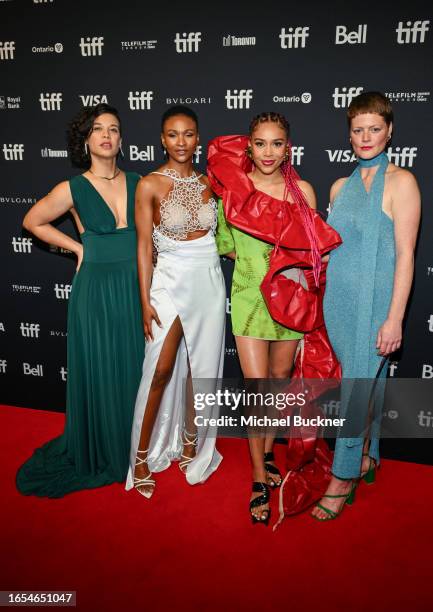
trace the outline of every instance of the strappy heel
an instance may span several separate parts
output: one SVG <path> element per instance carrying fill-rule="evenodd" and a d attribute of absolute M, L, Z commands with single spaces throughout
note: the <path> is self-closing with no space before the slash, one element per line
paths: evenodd
<path fill-rule="evenodd" d="M 323 517 L 318 517 L 312 514 L 311 516 L 317 520 L 322 521 L 332 520 L 337 518 L 343 510 L 345 504 L 349 505 L 353 504 L 355 500 L 355 496 L 356 484 L 352 482 L 350 491 L 346 494 L 342 494 L 336 495 L 326 494 L 321 497 L 324 498 L 345 498 L 345 499 L 339 511 L 335 511 L 327 507 L 320 503 L 316 503 L 315 506 L 319 508 L 325 512 L 329 516 Z"/>
<path fill-rule="evenodd" d="M 253 509 L 259 506 L 261 506 L 269 503 L 269 488 L 267 484 L 262 482 L 252 482 L 252 492 L 257 493 L 261 493 L 263 494 L 251 500 L 249 506 L 250 511 L 253 524 L 257 523 L 261 523 L 267 526 L 270 518 L 270 509 L 265 509 L 261 511 L 261 518 L 257 518 L 252 512 Z"/>
<path fill-rule="evenodd" d="M 150 471 L 149 474 L 143 478 L 137 478 L 134 474 L 133 484 L 136 489 L 140 494 L 148 499 L 152 496 L 156 485 L 156 481 L 152 478 L 152 474 Z M 147 465 L 147 460 L 148 450 L 137 450 L 137 454 L 135 463 L 135 467 L 145 464 Z"/>
<path fill-rule="evenodd" d="M 369 453 L 363 453 L 362 456 L 368 456 L 369 458 L 369 466 L 367 471 L 366 473 L 361 475 L 361 477 L 367 485 L 368 484 L 372 484 L 375 482 L 376 476 L 376 467 L 377 469 L 376 461 L 372 458 L 370 457 Z"/>
<path fill-rule="evenodd" d="M 282 475 L 277 467 L 267 462 L 275 461 L 274 454 L 272 451 L 264 453 L 264 466 L 267 473 L 274 475 L 279 477 L 279 482 L 275 481 L 272 477 L 268 477 L 268 484 L 272 489 L 280 487 L 282 483 Z"/>
<path fill-rule="evenodd" d="M 193 446 L 195 449 L 197 446 L 198 436 L 196 433 L 192 434 L 188 432 L 184 429 L 182 432 L 182 438 L 183 448 L 186 446 Z M 180 470 L 184 473 L 186 473 L 187 467 L 194 458 L 194 456 L 192 457 L 187 456 L 182 453 L 181 458 L 178 465 Z"/>

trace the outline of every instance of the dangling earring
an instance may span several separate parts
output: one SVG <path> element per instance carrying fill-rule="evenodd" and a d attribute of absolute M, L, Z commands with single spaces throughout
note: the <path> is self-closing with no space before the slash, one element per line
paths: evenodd
<path fill-rule="evenodd" d="M 163 153 L 164 157 L 167 157 L 167 151 L 165 147 L 163 147 Z"/>
<path fill-rule="evenodd" d="M 286 152 L 283 159 L 284 162 L 288 162 L 290 159 L 290 149 L 288 146 L 286 149 Z"/>
<path fill-rule="evenodd" d="M 86 142 L 84 144 L 85 155 L 87 156 L 89 155 L 88 150 L 88 146 Z"/>
<path fill-rule="evenodd" d="M 251 146 L 249 145 L 245 148 L 245 152 L 247 156 L 251 159 L 253 159 Z"/>
<path fill-rule="evenodd" d="M 125 156 L 124 155 L 123 148 L 122 150 L 122 146 L 121 144 L 119 148 L 122 159 L 124 159 Z"/>

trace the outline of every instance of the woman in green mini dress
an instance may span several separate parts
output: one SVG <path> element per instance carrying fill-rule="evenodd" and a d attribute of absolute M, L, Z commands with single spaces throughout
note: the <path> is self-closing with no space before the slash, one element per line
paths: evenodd
<path fill-rule="evenodd" d="M 69 250 L 77 256 L 77 272 L 73 281 L 68 311 L 68 339 L 67 356 L 68 370 L 65 432 L 36 451 L 19 470 L 17 476 L 17 488 L 22 494 L 52 497 L 61 497 L 76 490 L 96 487 L 125 480 L 128 467 L 131 429 L 136 395 L 141 376 L 144 342 L 136 263 L 136 236 L 134 218 L 134 197 L 139 174 L 122 172 L 117 166 L 117 158 L 121 149 L 121 127 L 117 110 L 105 103 L 92 108 L 83 109 L 71 124 L 69 131 L 69 149 L 73 163 L 87 171 L 57 185 L 50 193 L 35 204 L 24 219 L 24 227 L 44 242 Z M 81 238 L 80 243 L 54 227 L 51 222 L 68 212 L 73 215 Z"/>
<path fill-rule="evenodd" d="M 264 242 L 230 225 L 225 218 L 223 202 L 219 200 L 217 244 L 220 254 L 235 260 L 231 294 L 232 329 L 244 377 L 248 379 L 287 378 L 291 372 L 298 343 L 303 334 L 289 329 L 272 320 L 259 287 L 269 269 L 269 257 L 274 245 Z M 252 170 L 247 176 L 256 190 L 278 200 L 283 200 L 287 194 L 285 179 L 280 167 L 288 159 L 289 125 L 284 117 L 276 113 L 263 113 L 253 119 L 250 128 L 248 154 L 254 165 Z M 253 522 L 268 522 L 270 515 L 267 486 L 274 488 L 281 486 L 282 478 L 274 460 L 273 449 L 274 435 L 270 433 L 263 437 L 250 437 L 249 442 L 253 471 L 253 490 L 250 505 Z M 313 189 L 306 181 L 298 180 L 298 185 L 311 208 L 316 208 L 316 201 Z"/>

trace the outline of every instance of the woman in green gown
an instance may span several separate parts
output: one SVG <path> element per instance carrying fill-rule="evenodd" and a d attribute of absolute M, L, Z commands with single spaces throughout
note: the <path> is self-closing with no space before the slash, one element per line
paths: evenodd
<path fill-rule="evenodd" d="M 68 372 L 65 433 L 37 450 L 17 472 L 17 488 L 22 494 L 52 497 L 61 497 L 73 491 L 124 481 L 128 467 L 131 429 L 136 395 L 141 376 L 144 344 L 136 262 L 136 236 L 134 220 L 134 196 L 139 174 L 122 172 L 116 165 L 121 146 L 121 125 L 117 110 L 105 103 L 83 110 L 70 125 L 68 136 L 70 154 L 73 164 L 87 171 L 61 183 L 33 206 L 24 219 L 24 227 L 42 241 L 72 251 L 77 257 L 77 272 L 73 281 L 68 313 Z M 68 212 L 73 215 L 81 238 L 81 243 L 55 228 L 51 222 Z"/>

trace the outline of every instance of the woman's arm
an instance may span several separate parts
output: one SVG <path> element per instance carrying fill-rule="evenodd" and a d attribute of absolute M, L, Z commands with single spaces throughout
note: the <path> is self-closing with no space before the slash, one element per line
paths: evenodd
<path fill-rule="evenodd" d="M 316 210 L 317 206 L 317 202 L 315 193 L 313 188 L 311 184 L 303 180 L 297 181 L 299 187 L 303 193 L 308 204 L 312 209 Z"/>
<path fill-rule="evenodd" d="M 135 195 L 135 221 L 137 233 L 137 256 L 138 276 L 142 309 L 144 333 L 147 341 L 153 340 L 152 325 L 153 319 L 161 328 L 161 323 L 157 313 L 150 303 L 150 289 L 153 271 L 152 253 L 153 249 L 152 235 L 153 227 L 153 203 L 154 191 L 152 183 L 148 177 L 144 177 L 138 182 Z"/>
<path fill-rule="evenodd" d="M 421 209 L 420 194 L 415 177 L 409 171 L 399 170 L 394 179 L 392 198 L 392 214 L 394 222 L 394 232 L 396 251 L 396 260 L 394 274 L 394 284 L 391 302 L 387 318 L 379 330 L 376 344 L 379 355 L 387 355 L 400 348 L 402 337 L 402 323 L 413 280 L 414 264 L 414 253 L 420 220 Z"/>
<path fill-rule="evenodd" d="M 24 228 L 46 243 L 69 250 L 77 255 L 77 271 L 81 264 L 83 253 L 83 249 L 82 244 L 72 238 L 56 228 L 50 223 L 72 209 L 74 205 L 70 189 L 69 183 L 65 181 L 56 186 L 49 194 L 37 202 L 28 212 L 25 216 L 23 222 Z"/>
<path fill-rule="evenodd" d="M 218 210 L 217 229 L 215 237 L 218 251 L 219 254 L 232 259 L 236 259 L 235 247 L 231 229 L 226 220 L 222 200 L 218 199 Z"/>

